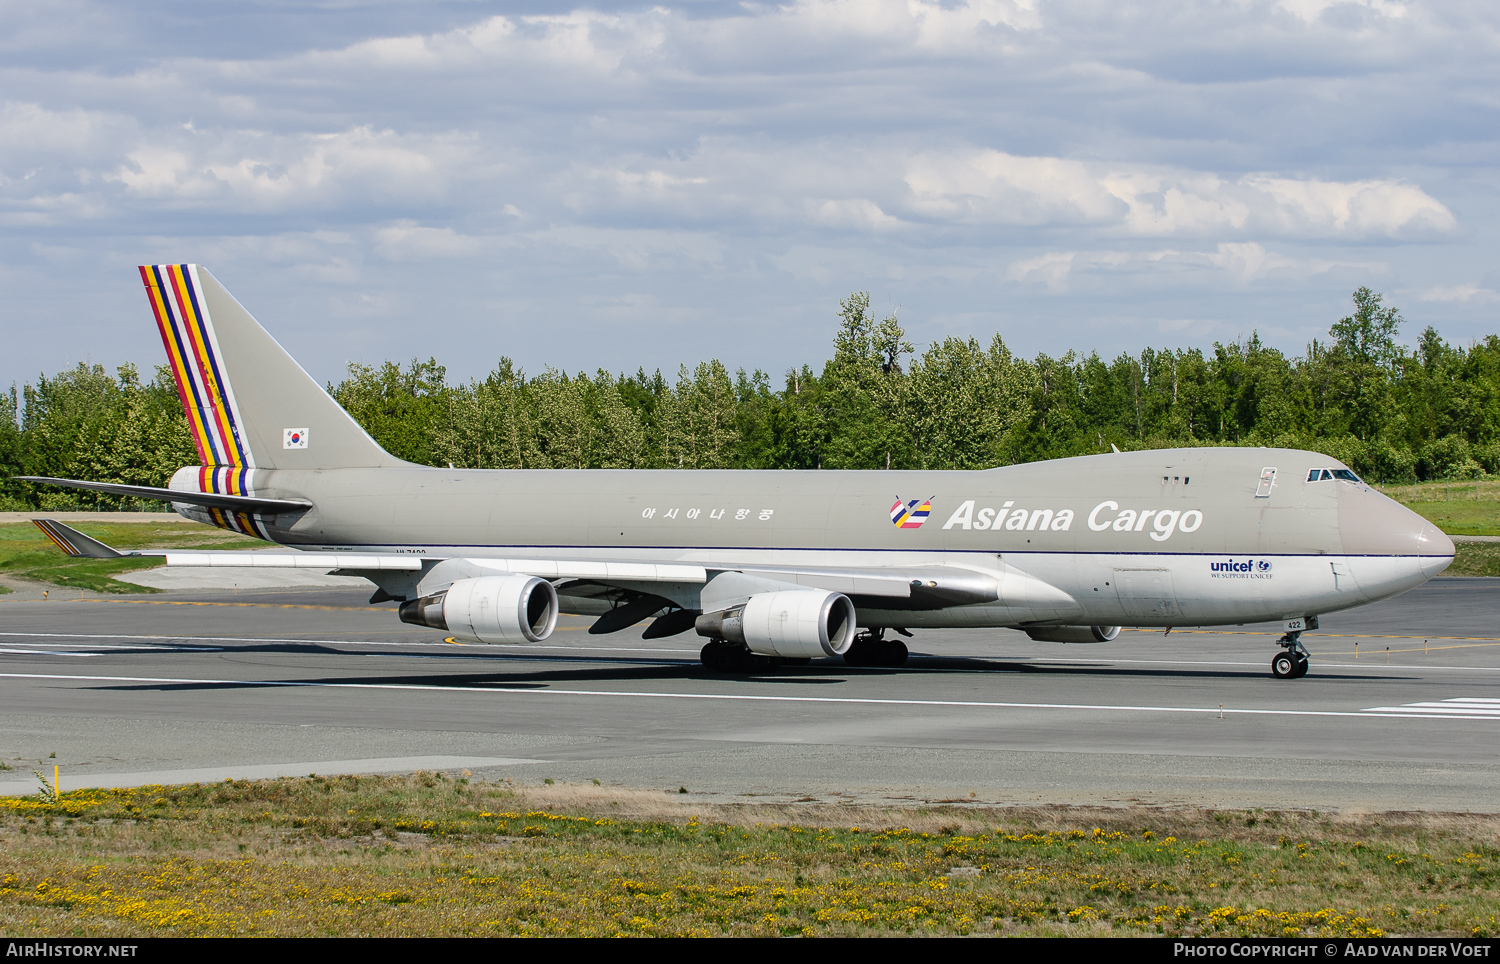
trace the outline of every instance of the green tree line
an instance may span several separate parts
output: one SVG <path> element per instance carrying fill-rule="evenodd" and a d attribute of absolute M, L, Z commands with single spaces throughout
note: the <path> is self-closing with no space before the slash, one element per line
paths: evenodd
<path fill-rule="evenodd" d="M 777 386 L 765 372 L 732 372 L 717 359 L 674 374 L 546 371 L 530 377 L 505 358 L 483 379 L 453 384 L 438 360 L 351 366 L 330 392 L 389 452 L 416 463 L 474 468 L 971 469 L 1124 449 L 1206 445 L 1266 445 L 1316 449 L 1340 459 L 1371 480 L 1387 482 L 1470 478 L 1500 472 L 1500 338 L 1492 335 L 1467 347 L 1451 345 L 1429 326 L 1411 347 L 1398 341 L 1403 317 L 1378 294 L 1364 287 L 1354 293 L 1352 309 L 1300 355 L 1290 356 L 1251 338 L 1203 349 L 1151 349 L 1106 360 L 1095 354 L 1017 358 L 1001 339 L 947 338 L 916 354 L 895 315 L 877 320 L 863 291 L 842 300 L 829 361 L 789 370 Z M 0 398 L 0 506 L 12 508 L 122 507 L 112 497 L 41 490 L 8 479 L 24 473 L 163 486 L 177 467 L 197 462 L 175 389 L 164 367 L 147 383 L 128 365 L 110 377 L 101 366 L 82 365 Z"/>

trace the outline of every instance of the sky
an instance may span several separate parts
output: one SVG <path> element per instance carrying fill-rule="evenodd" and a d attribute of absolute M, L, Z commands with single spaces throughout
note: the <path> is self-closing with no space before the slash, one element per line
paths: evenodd
<path fill-rule="evenodd" d="M 149 368 L 164 360 L 135 265 L 166 261 L 204 264 L 319 381 L 338 381 L 348 364 L 437 357 L 455 382 L 483 376 L 505 355 L 526 370 L 674 371 L 709 358 L 773 374 L 829 357 L 840 298 L 863 289 L 880 316 L 895 312 L 919 349 L 944 337 L 1002 338 L 1022 356 L 1202 346 L 1251 336 L 1295 354 L 1349 310 L 1351 291 L 1368 285 L 1403 312 L 1408 344 L 1429 325 L 1457 344 L 1500 332 L 1500 4 L 1303 0 L 1139 3 L 1110 0 L 797 0 L 783 4 L 682 0 L 667 3 L 295 2 L 0 0 L 0 385 L 88 362 Z"/>

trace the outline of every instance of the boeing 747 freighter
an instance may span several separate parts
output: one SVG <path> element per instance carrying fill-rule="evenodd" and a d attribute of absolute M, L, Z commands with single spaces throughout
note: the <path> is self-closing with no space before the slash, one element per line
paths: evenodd
<path fill-rule="evenodd" d="M 400 600 L 400 619 L 472 642 L 520 644 L 548 639 L 560 612 L 596 616 L 591 632 L 607 634 L 650 620 L 647 639 L 694 631 L 706 639 L 701 659 L 710 668 L 734 672 L 780 662 L 838 656 L 855 665 L 902 665 L 908 650 L 894 635 L 935 627 L 1010 627 L 1046 642 L 1099 643 L 1114 640 L 1123 626 L 1184 627 L 1277 621 L 1284 629 L 1270 668 L 1277 679 L 1300 678 L 1309 668 L 1301 633 L 1318 628 L 1318 616 L 1394 596 L 1435 577 L 1454 559 L 1454 544 L 1436 526 L 1369 487 L 1340 461 L 1312 451 L 1221 447 L 1129 452 L 968 471 L 826 471 L 466 470 L 409 464 L 383 451 L 204 268 L 192 264 L 144 266 L 140 270 L 202 463 L 178 470 L 166 489 L 46 478 L 31 481 L 168 501 L 184 516 L 281 544 L 289 552 L 165 552 L 167 566 L 282 566 L 315 568 L 365 576 L 378 587 L 370 602 Z M 67 552 L 85 555 L 121 554 L 52 520 L 38 521 Z"/>

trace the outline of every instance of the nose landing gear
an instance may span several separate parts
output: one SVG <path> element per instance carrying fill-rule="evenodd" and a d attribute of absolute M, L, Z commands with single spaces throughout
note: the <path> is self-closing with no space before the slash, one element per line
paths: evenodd
<path fill-rule="evenodd" d="M 1288 620 L 1286 624 L 1286 633 L 1277 641 L 1285 650 L 1272 658 L 1271 669 L 1273 677 L 1280 679 L 1296 679 L 1306 675 L 1309 667 L 1309 652 L 1301 645 L 1300 638 L 1304 629 L 1317 629 L 1317 616 L 1304 619 Z"/>

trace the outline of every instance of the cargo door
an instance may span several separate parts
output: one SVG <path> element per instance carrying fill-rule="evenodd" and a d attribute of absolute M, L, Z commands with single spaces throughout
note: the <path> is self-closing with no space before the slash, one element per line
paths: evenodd
<path fill-rule="evenodd" d="M 1175 594 L 1170 570 L 1162 568 L 1150 569 L 1114 569 L 1114 582 L 1117 595 L 1127 616 L 1141 618 L 1161 618 L 1180 617 L 1182 613 Z"/>

